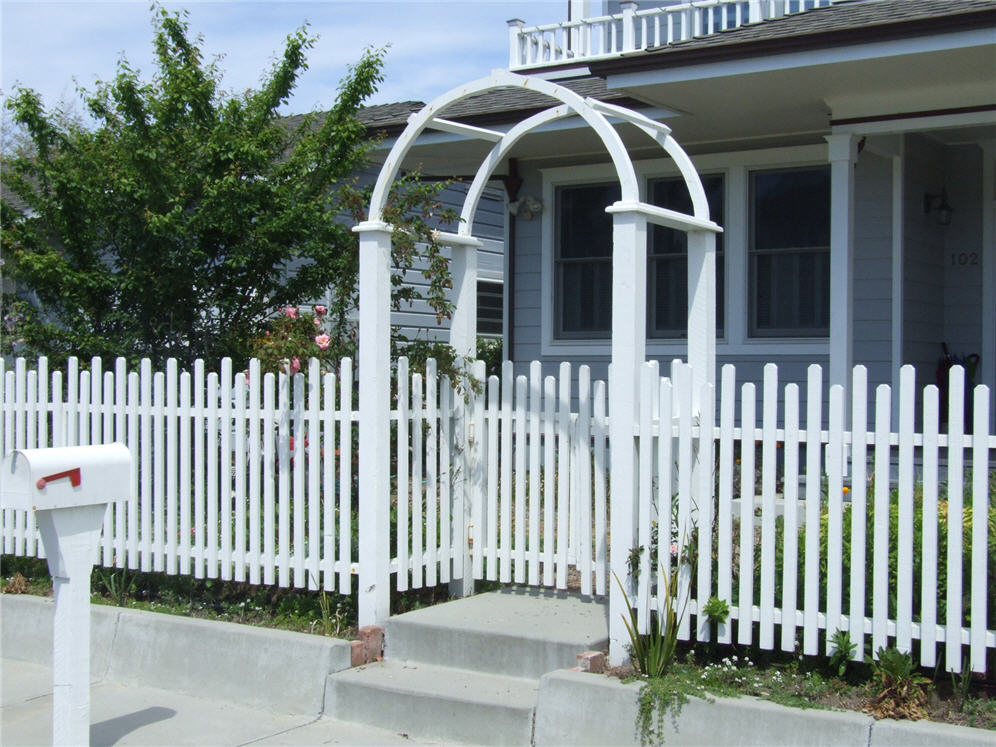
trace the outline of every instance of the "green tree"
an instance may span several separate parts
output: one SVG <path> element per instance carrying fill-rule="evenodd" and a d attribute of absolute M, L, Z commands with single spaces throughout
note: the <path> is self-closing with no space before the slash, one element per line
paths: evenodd
<path fill-rule="evenodd" d="M 366 203 L 352 176 L 361 169 L 373 144 L 355 114 L 381 81 L 382 52 L 368 51 L 341 82 L 335 102 L 326 113 L 283 119 L 277 109 L 289 99 L 315 40 L 303 28 L 288 36 L 283 54 L 262 79 L 259 88 L 237 96 L 222 92 L 217 63 L 203 61 L 199 38 L 191 38 L 184 16 L 153 8 L 156 74 L 146 83 L 123 57 L 113 80 L 79 92 L 90 122 L 45 110 L 36 92 L 19 88 L 6 104 L 30 138 L 28 153 L 5 158 L 4 186 L 28 206 L 22 213 L 2 203 L 4 274 L 15 281 L 21 296 L 5 295 L 3 351 L 46 355 L 58 362 L 71 355 L 190 361 L 199 356 L 212 364 L 225 356 L 245 360 L 275 310 L 316 298 L 333 289 L 327 324 L 333 352 L 349 353 L 353 332 L 346 316 L 355 301 L 358 244 L 349 224 L 362 217 Z M 416 242 L 429 242 L 430 259 L 440 257 L 430 233 L 434 189 L 410 179 L 396 187 L 387 220 L 405 225 L 394 259 L 402 268 L 411 264 Z M 429 299 L 441 317 L 447 315 L 448 267 L 432 260 Z M 411 293 L 397 283 L 396 303 Z"/>

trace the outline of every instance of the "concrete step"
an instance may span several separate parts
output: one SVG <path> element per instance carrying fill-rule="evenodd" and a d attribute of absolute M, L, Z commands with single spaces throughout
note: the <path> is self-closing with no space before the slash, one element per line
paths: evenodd
<path fill-rule="evenodd" d="M 434 739 L 480 745 L 529 745 L 531 740 L 538 685 L 536 681 L 413 662 L 387 660 L 333 674 L 327 678 L 325 717 L 360 723 L 421 739 Z"/>
<path fill-rule="evenodd" d="M 605 650 L 608 645 L 608 601 L 536 588 L 512 587 L 498 591 L 481 594 L 392 617 L 385 625 L 385 659 L 406 660 L 517 677 L 537 679 L 550 671 L 575 666 L 578 653 L 589 650 Z"/>

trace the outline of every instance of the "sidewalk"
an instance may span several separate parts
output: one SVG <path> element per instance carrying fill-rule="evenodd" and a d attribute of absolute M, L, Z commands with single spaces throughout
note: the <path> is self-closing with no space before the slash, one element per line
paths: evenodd
<path fill-rule="evenodd" d="M 352 745 L 437 744 L 357 724 L 300 715 L 296 716 L 273 713 L 221 700 L 212 700 L 154 688 L 127 686 L 105 681 L 91 685 L 91 745 L 226 745 L 308 745 L 329 744 Z M 2 682 L 2 704 L 0 708 L 0 743 L 6 747 L 51 744 L 52 673 L 49 667 L 4 657 L 0 662 Z"/>

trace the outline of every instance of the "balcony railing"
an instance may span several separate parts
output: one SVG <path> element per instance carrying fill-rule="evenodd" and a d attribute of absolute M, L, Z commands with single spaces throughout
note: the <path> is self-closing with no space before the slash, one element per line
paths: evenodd
<path fill-rule="evenodd" d="M 608 58 L 720 32 L 749 24 L 830 5 L 840 0 L 699 0 L 638 11 L 636 2 L 622 2 L 622 13 L 527 28 L 518 18 L 509 22 L 510 46 L 509 69 L 515 71 L 546 66 L 569 64 Z"/>

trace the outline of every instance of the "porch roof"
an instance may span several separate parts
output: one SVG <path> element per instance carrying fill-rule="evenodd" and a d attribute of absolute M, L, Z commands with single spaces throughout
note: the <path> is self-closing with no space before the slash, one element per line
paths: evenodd
<path fill-rule="evenodd" d="M 591 73 L 601 76 L 644 69 L 720 60 L 751 55 L 762 52 L 767 54 L 812 49 L 819 46 L 878 41 L 996 25 L 996 4 L 990 0 L 931 0 L 927 2 L 911 2 L 907 0 L 853 0 L 744 26 L 590 64 Z"/>

